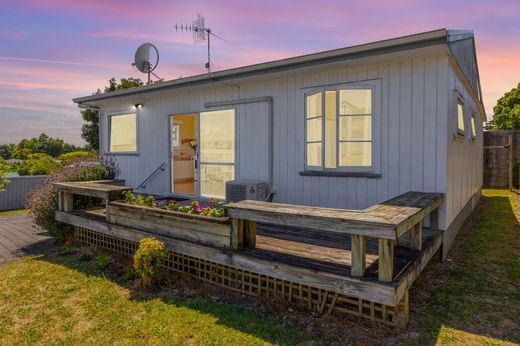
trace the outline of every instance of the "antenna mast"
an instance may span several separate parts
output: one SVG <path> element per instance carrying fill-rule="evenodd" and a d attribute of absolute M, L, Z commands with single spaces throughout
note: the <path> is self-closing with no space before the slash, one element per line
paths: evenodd
<path fill-rule="evenodd" d="M 205 18 L 201 14 L 197 13 L 197 18 L 193 21 L 191 25 L 176 24 L 175 27 L 176 31 L 189 32 L 193 32 L 193 41 L 195 44 L 202 43 L 207 41 L 207 62 L 205 63 L 205 67 L 207 70 L 209 76 L 211 73 L 211 53 L 210 55 L 211 47 L 211 41 L 210 39 L 211 35 L 215 36 L 231 44 L 230 42 L 213 33 L 211 29 L 205 26 Z"/>

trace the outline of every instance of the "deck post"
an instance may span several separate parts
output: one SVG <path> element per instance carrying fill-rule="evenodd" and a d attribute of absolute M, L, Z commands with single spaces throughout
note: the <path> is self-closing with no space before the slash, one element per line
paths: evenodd
<path fill-rule="evenodd" d="M 352 235 L 351 238 L 352 262 L 351 271 L 351 276 L 357 277 L 361 277 L 364 275 L 366 268 L 366 237 L 359 235 Z"/>
<path fill-rule="evenodd" d="M 73 210 L 73 194 L 68 192 L 60 192 L 61 198 L 61 203 L 60 207 L 62 208 L 62 211 L 69 212 Z"/>
<path fill-rule="evenodd" d="M 63 211 L 63 192 L 58 190 L 57 192 L 58 202 L 57 200 L 58 204 L 58 209 L 59 211 Z"/>
<path fill-rule="evenodd" d="M 430 214 L 430 230 L 434 231 L 438 231 L 439 229 L 439 208 L 435 208 Z"/>
<path fill-rule="evenodd" d="M 391 282 L 393 279 L 393 273 L 394 251 L 394 240 L 381 238 L 377 241 L 379 241 L 379 270 L 378 277 L 379 281 L 384 282 Z"/>
<path fill-rule="evenodd" d="M 255 248 L 256 246 L 256 221 L 244 220 L 244 240 L 243 238 L 244 247 Z"/>
<path fill-rule="evenodd" d="M 243 243 L 244 237 L 244 220 L 235 218 L 231 218 L 231 234 L 230 245 L 231 249 L 238 250 L 243 248 L 244 242 Z"/>
<path fill-rule="evenodd" d="M 415 249 L 420 251 L 422 248 L 422 221 L 421 221 L 416 224 L 410 229 L 410 248 Z"/>
<path fill-rule="evenodd" d="M 407 290 L 406 292 L 399 303 L 397 304 L 396 309 L 396 325 L 398 329 L 403 329 L 407 326 L 409 318 L 409 293 Z"/>

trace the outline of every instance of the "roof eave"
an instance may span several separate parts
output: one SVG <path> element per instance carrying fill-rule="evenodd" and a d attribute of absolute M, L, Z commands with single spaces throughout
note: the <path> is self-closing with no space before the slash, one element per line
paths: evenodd
<path fill-rule="evenodd" d="M 445 28 L 433 31 L 390 39 L 381 41 L 316 53 L 258 64 L 221 71 L 213 73 L 211 79 L 205 74 L 149 85 L 106 93 L 87 96 L 73 99 L 73 102 L 79 105 L 96 105 L 94 102 L 115 98 L 157 91 L 166 89 L 211 83 L 216 79 L 220 81 L 238 78 L 256 74 L 261 74 L 294 68 L 303 67 L 318 64 L 324 64 L 347 58 L 353 58 L 371 55 L 378 55 L 400 50 L 404 50 L 441 43 L 446 43 L 448 32 Z"/>

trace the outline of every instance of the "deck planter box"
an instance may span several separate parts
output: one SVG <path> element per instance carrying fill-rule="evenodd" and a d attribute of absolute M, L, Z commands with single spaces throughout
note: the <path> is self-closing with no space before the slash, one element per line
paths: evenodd
<path fill-rule="evenodd" d="M 108 222 L 118 225 L 144 230 L 155 234 L 177 238 L 186 240 L 206 245 L 228 248 L 230 247 L 230 222 L 228 217 L 219 218 L 194 214 L 190 214 L 156 208 L 134 205 L 118 201 L 108 202 L 107 209 L 107 218 Z"/>

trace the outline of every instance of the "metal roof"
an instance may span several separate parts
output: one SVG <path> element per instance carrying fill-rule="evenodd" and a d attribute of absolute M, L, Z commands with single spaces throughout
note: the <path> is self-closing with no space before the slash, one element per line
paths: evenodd
<path fill-rule="evenodd" d="M 341 61 L 346 58 L 355 58 L 376 55 L 444 43 L 447 44 L 451 40 L 474 35 L 471 31 L 439 29 L 432 31 L 348 47 L 268 62 L 230 69 L 212 73 L 210 79 L 207 73 L 190 77 L 177 79 L 149 85 L 103 93 L 73 99 L 74 102 L 80 105 L 109 99 L 146 93 L 162 90 L 213 83 L 217 81 L 224 81 L 247 76 L 276 72 L 291 69 Z"/>

